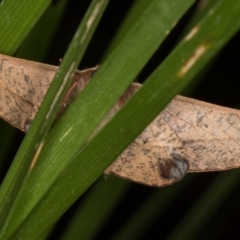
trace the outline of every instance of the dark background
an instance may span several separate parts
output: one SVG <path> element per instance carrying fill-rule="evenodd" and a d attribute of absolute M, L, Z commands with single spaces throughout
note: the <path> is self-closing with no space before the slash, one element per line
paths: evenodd
<path fill-rule="evenodd" d="M 232 39 L 212 61 L 207 68 L 202 71 L 199 75 L 199 82 L 185 92 L 191 97 L 216 104 L 236 108 L 240 105 L 240 82 L 239 51 L 240 34 L 238 33 Z M 210 173 L 188 174 L 181 182 L 174 184 L 179 186 L 189 179 L 190 183 L 167 207 L 161 210 L 161 214 L 156 213 L 156 219 L 151 225 L 146 233 L 141 239 L 165 239 L 196 202 L 205 192 L 209 185 L 218 177 L 223 173 L 214 172 Z M 237 182 L 235 187 L 226 197 L 225 201 L 218 207 L 213 215 L 206 219 L 206 223 L 195 239 L 234 239 L 240 236 L 239 220 L 240 184 Z M 104 52 L 128 11 L 133 1 L 115 0 L 111 1 L 92 40 L 81 64 L 80 69 L 94 66 L 100 63 Z M 146 199 L 157 191 L 166 191 L 162 188 L 158 189 L 132 183 L 128 183 L 131 185 L 130 189 L 112 213 L 102 229 L 97 235 L 96 239 L 110 239 L 114 234 L 123 224 L 133 212 L 137 210 Z M 59 65 L 59 59 L 63 57 L 65 52 L 72 37 L 88 6 L 90 1 L 69 0 L 64 14 L 48 55 L 44 62 L 55 65 Z M 141 83 L 150 74 L 152 70 L 160 64 L 177 43 L 181 37 L 182 31 L 192 15 L 197 4 L 195 4 L 177 25 L 137 78 Z M 68 222 L 75 210 L 88 195 L 88 190 L 84 196 L 75 203 L 63 217 L 56 226 L 49 239 L 55 239 L 62 234 Z M 2 177 L 14 156 L 24 134 L 17 132 L 15 140 L 15 149 L 11 149 L 7 157 L 9 160 L 2 172 Z M 211 201 L 215 194 L 214 190 L 207 200 Z M 219 184 L 218 188 L 223 187 Z M 239 170 L 230 170 L 230 172 Z M 89 229 L 91 232 L 91 225 Z M 165 188 L 171 188 L 171 186 Z"/>

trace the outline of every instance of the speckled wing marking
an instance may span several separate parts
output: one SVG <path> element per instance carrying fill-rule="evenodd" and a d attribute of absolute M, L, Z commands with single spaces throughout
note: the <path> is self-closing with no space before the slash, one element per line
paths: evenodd
<path fill-rule="evenodd" d="M 105 174 L 111 174 L 140 183 L 152 186 L 163 186 L 171 184 L 182 179 L 188 171 L 189 165 L 183 144 L 174 131 L 160 114 L 135 140 L 105 172 Z M 133 83 L 127 90 L 118 103 L 124 102 L 136 91 L 140 88 L 140 84 Z"/>
<path fill-rule="evenodd" d="M 30 125 L 46 93 L 49 86 L 53 79 L 58 67 L 15 58 L 3 55 L 0 54 L 0 117 L 9 122 L 9 123 L 23 131 Z M 72 96 L 74 97 L 76 93 L 82 90 L 91 77 L 93 72 L 98 68 L 92 68 L 84 71 L 77 71 L 73 80 L 76 83 L 65 103 L 62 104 L 59 114 L 64 112 L 65 108 L 73 101 Z"/>
<path fill-rule="evenodd" d="M 164 111 L 160 114 L 173 130 L 183 144 L 189 164 L 189 172 L 216 171 L 220 171 L 240 167 L 240 113 L 238 110 L 222 107 L 207 103 L 179 96 L 177 96 L 167 107 Z"/>
<path fill-rule="evenodd" d="M 157 187 L 168 185 L 180 180 L 185 176 L 189 167 L 188 161 L 185 157 L 185 153 L 183 145 L 174 132 L 162 118 L 158 118 L 153 121 L 151 125 L 146 128 L 137 138 L 105 172 L 106 174 L 110 173 L 136 182 L 152 186 L 159 186 Z"/>
<path fill-rule="evenodd" d="M 169 104 L 120 156 L 105 172 L 105 174 L 113 174 L 133 181 L 152 186 L 157 186 L 159 187 L 171 184 L 182 179 L 187 172 L 220 171 L 240 167 L 240 112 L 237 110 L 226 108 L 180 96 L 176 96 Z M 57 67 L 49 65 L 14 58 L 6 56 L 0 54 L 0 117 L 21 130 L 26 132 L 26 126 L 30 125 L 57 70 Z M 77 71 L 74 77 L 71 87 L 65 97 L 60 108 L 58 117 L 60 116 L 89 81 L 98 67 L 94 67 L 83 71 Z M 127 90 L 100 125 L 94 134 L 104 125 L 142 85 L 134 83 Z"/>
<path fill-rule="evenodd" d="M 196 172 L 221 171 L 240 167 L 240 112 L 237 110 L 226 108 L 180 96 L 176 96 L 169 104 L 154 120 L 104 173 L 109 174 L 114 174 L 121 177 L 152 186 L 165 186 L 182 179 L 187 172 Z"/>
<path fill-rule="evenodd" d="M 37 63 L 32 62 L 23 60 L 19 61 L 19 59 L 9 57 L 0 54 L 0 117 L 4 119 L 16 127 L 24 131 L 24 125 L 26 121 L 33 119 L 48 88 L 50 83 L 53 78 L 57 68 L 52 66 L 44 65 L 44 64 L 37 68 Z M 44 76 L 42 72 L 41 67 L 45 67 L 44 70 Z"/>

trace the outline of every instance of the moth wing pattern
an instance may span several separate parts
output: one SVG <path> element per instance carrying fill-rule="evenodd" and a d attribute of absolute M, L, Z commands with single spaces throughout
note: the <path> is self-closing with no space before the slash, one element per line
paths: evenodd
<path fill-rule="evenodd" d="M 21 130 L 26 131 L 29 127 L 37 112 L 50 85 L 59 67 L 50 65 L 11 57 L 0 54 L 0 117 L 2 118 Z M 91 78 L 93 73 L 98 69 L 98 66 L 81 71 L 76 71 L 72 81 L 73 87 L 69 93 L 67 93 L 66 98 L 60 107 L 58 115 L 56 119 L 60 117 L 71 103 L 82 90 Z"/>
<path fill-rule="evenodd" d="M 161 115 L 168 123 L 182 142 L 186 153 L 186 157 L 189 161 L 189 172 L 196 172 L 219 171 L 240 167 L 240 114 L 238 110 L 231 109 L 180 96 L 176 96 L 166 108 Z"/>
<path fill-rule="evenodd" d="M 162 187 L 173 183 L 179 181 L 184 177 L 188 170 L 188 166 L 189 166 L 184 149 L 181 142 L 173 131 L 160 115 L 135 139 L 135 140 L 105 172 L 107 174 L 112 174 L 140 183 L 151 186 Z"/>
<path fill-rule="evenodd" d="M 182 143 L 174 131 L 160 114 L 155 119 L 135 140 L 114 162 L 105 172 L 105 174 L 111 174 L 140 183 L 147 185 L 160 187 L 171 184 L 180 180 L 184 177 L 188 170 L 188 162 L 186 158 L 186 154 Z M 139 84 L 133 83 L 119 100 L 119 107 L 115 106 L 115 111 L 116 111 L 142 86 Z M 113 116 L 113 113 L 109 118 Z"/>
<path fill-rule="evenodd" d="M 187 172 L 198 172 L 221 171 L 240 167 L 240 111 L 227 108 L 180 96 L 176 96 L 156 118 L 104 173 L 108 174 L 112 174 L 144 184 L 161 187 L 180 180 Z"/>
<path fill-rule="evenodd" d="M 30 123 L 33 119 L 38 109 L 55 74 L 57 69 L 57 67 L 52 66 L 44 64 L 39 65 L 39 64 L 34 62 L 25 60 L 21 60 L 11 57 L 3 55 L 0 55 L 0 100 L 1 104 L 0 109 L 0 116 L 4 119 L 9 122 L 16 127 L 25 132 L 25 127 L 26 123 Z"/>
<path fill-rule="evenodd" d="M 104 173 L 109 174 L 113 174 L 133 181 L 152 186 L 157 186 L 159 187 L 171 184 L 182 179 L 187 172 L 196 172 L 219 171 L 240 167 L 240 114 L 239 110 L 235 110 L 180 96 L 176 96 L 168 105 Z M 58 68 L 54 66 L 15 58 L 0 54 L 0 117 L 4 119 L 14 126 L 24 131 L 30 126 L 51 83 Z M 89 81 L 99 66 L 81 71 L 76 71 L 72 84 L 61 105 L 56 119 L 63 114 L 66 109 Z M 141 86 L 140 84 L 132 83 L 113 108 L 99 126 L 92 136 L 96 134 L 122 106 Z"/>

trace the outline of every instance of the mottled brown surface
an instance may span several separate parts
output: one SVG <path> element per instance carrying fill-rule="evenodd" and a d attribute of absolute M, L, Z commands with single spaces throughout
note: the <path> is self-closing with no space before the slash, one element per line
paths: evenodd
<path fill-rule="evenodd" d="M 0 54 L 0 116 L 11 124 L 20 129 L 24 132 L 24 125 L 26 121 L 31 121 L 35 115 L 54 75 L 56 71 L 57 67 L 46 65 L 38 65 L 38 63 L 31 62 L 27 61 L 23 61 L 15 58 L 11 58 Z"/>
<path fill-rule="evenodd" d="M 54 77 L 58 67 L 39 63 L 11 57 L 0 54 L 0 117 L 4 119 L 14 126 L 24 131 L 29 127 L 45 95 L 48 88 Z M 71 103 L 76 96 L 84 87 L 91 78 L 92 74 L 98 68 L 92 68 L 82 71 L 76 71 L 75 76 L 73 80 L 76 84 L 67 99 L 63 103 L 58 114 L 62 114 L 67 106 Z"/>
<path fill-rule="evenodd" d="M 218 171 L 240 167 L 240 129 L 239 125 L 240 119 L 240 112 L 237 110 L 226 108 L 180 96 L 176 96 L 171 102 L 139 136 L 135 140 L 105 172 L 107 174 L 113 174 L 136 182 L 159 187 L 171 184 L 182 179 L 187 172 Z M 24 131 L 29 127 L 54 76 L 58 67 L 23 60 L 0 55 L 0 117 L 4 119 L 16 127 Z M 91 78 L 92 74 L 96 71 L 97 67 L 81 71 L 77 71 L 73 80 L 73 84 L 66 96 L 59 110 L 60 116 Z M 133 83 L 110 112 L 105 120 L 100 124 L 99 128 L 103 126 L 107 121 L 130 97 L 142 85 Z"/>
<path fill-rule="evenodd" d="M 180 180 L 188 172 L 220 171 L 240 167 L 240 112 L 237 110 L 226 108 L 187 98 L 177 95 L 165 109 L 122 154 L 105 172 L 112 173 L 127 179 L 153 186 L 164 186 Z M 182 166 L 182 170 L 178 170 L 178 165 Z"/>

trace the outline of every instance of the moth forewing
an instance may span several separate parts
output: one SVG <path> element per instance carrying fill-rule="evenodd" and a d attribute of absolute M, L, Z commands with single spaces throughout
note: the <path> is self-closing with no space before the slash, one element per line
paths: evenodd
<path fill-rule="evenodd" d="M 182 179 L 187 172 L 219 171 L 240 167 L 240 111 L 215 105 L 180 96 L 176 96 L 168 105 L 154 120 L 117 159 L 105 172 L 105 174 L 113 174 L 143 184 L 160 187 L 171 184 Z M 58 67 L 15 58 L 0 54 L 0 117 L 4 119 L 14 126 L 24 131 L 28 129 L 53 79 Z M 66 109 L 87 84 L 98 67 L 94 67 L 86 70 L 76 72 L 69 90 L 64 98 L 59 110 L 57 118 L 63 114 Z M 126 91 L 105 118 L 93 135 L 104 125 L 141 86 L 140 84 L 133 83 Z"/>
<path fill-rule="evenodd" d="M 54 77 L 58 67 L 11 57 L 0 54 L 0 117 L 9 122 L 9 123 L 23 131 L 26 131 L 29 127 L 36 114 L 47 91 Z M 61 106 L 59 111 L 59 115 L 63 113 L 67 107 L 85 86 L 91 78 L 92 74 L 96 71 L 97 67 L 96 67 L 81 71 L 76 71 L 73 81 L 74 87 Z"/>
<path fill-rule="evenodd" d="M 186 157 L 189 162 L 189 172 L 215 171 L 219 171 L 240 167 L 240 147 L 239 149 L 240 141 L 240 111 L 203 102 L 187 98 L 178 95 L 167 107 L 163 116 L 182 142 L 184 146 Z"/>
<path fill-rule="evenodd" d="M 31 122 L 34 117 L 47 90 L 52 80 L 57 69 L 57 67 L 47 65 L 10 57 L 4 55 L 0 55 L 0 101 L 1 105 L 0 110 L 0 116 L 11 124 L 23 131 L 24 131 L 25 123 L 27 122 Z"/>
<path fill-rule="evenodd" d="M 174 131 L 168 124 L 160 114 L 135 140 L 105 172 L 105 174 L 113 174 L 133 181 L 151 186 L 157 186 L 159 187 L 171 184 L 182 179 L 188 171 L 188 161 L 182 143 Z M 121 98 L 119 102 L 123 103 L 127 101 L 131 95 L 142 86 L 139 84 L 133 83 L 127 90 Z"/>

